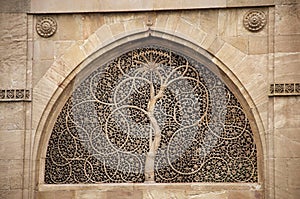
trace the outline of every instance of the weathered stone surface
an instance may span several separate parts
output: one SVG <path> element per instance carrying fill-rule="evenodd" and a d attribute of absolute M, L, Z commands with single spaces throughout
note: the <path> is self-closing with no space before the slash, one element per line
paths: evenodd
<path fill-rule="evenodd" d="M 218 24 L 218 35 L 221 36 L 236 36 L 237 34 L 237 27 L 238 21 L 237 10 L 235 9 L 229 10 L 231 11 L 227 10 L 220 9 L 219 11 Z"/>
<path fill-rule="evenodd" d="M 25 14 L 7 13 L 1 13 L 0 16 L 0 84 L 2 88 L 25 88 L 26 64 L 26 48 L 27 50 L 26 41 L 27 26 L 26 28 L 27 19 Z"/>
<path fill-rule="evenodd" d="M 22 198 L 23 193 L 22 189 L 18 189 L 14 190 L 0 190 L 0 198 L 7 199 L 18 199 Z"/>
<path fill-rule="evenodd" d="M 51 38 L 51 39 L 56 40 L 79 40 L 83 38 L 83 32 L 82 21 L 82 17 L 79 15 L 66 15 L 62 16 L 58 15 L 55 19 L 57 20 L 57 24 L 58 26 L 57 31 Z"/>
<path fill-rule="evenodd" d="M 300 34 L 296 34 L 298 35 L 289 35 L 279 36 L 275 36 L 275 52 L 279 53 L 286 52 L 284 53 L 291 52 L 289 53 L 298 52 L 300 51 Z"/>
<path fill-rule="evenodd" d="M 151 186 L 147 187 L 143 187 L 143 194 L 141 198 L 146 199 L 165 198 L 185 198 L 188 196 L 186 192 L 188 192 L 188 187 L 182 188 L 179 187 L 176 189 L 169 187 L 160 187 Z"/>
<path fill-rule="evenodd" d="M 4 0 L 0 0 L 0 4 L 1 4 L 0 8 L 0 12 L 6 13 L 10 12 L 17 13 L 24 13 L 29 11 L 30 9 L 30 0 L 10 0 L 8 1 Z"/>
<path fill-rule="evenodd" d="M 106 194 L 106 192 L 102 190 L 84 190 L 82 191 L 76 191 L 76 199 L 78 198 L 79 199 L 96 199 L 100 198 L 107 199 Z"/>
<path fill-rule="evenodd" d="M 190 199 L 204 199 L 208 198 L 221 199 L 228 199 L 228 193 L 226 191 L 222 191 L 206 192 L 205 191 L 203 192 L 190 194 L 187 198 Z"/>
<path fill-rule="evenodd" d="M 249 36 L 249 54 L 255 55 L 258 54 L 267 54 L 269 51 L 268 41 L 268 37 L 264 36 Z"/>
<path fill-rule="evenodd" d="M 55 41 L 54 43 L 53 50 L 54 55 L 54 59 L 57 59 L 61 57 L 61 55 L 63 55 L 67 50 L 69 48 L 77 42 L 70 40 L 64 40 L 62 41 Z M 53 61 L 53 56 L 52 59 Z M 50 43 L 52 43 L 51 41 Z M 50 48 L 51 50 L 51 47 Z"/>
<path fill-rule="evenodd" d="M 109 199 L 107 198 L 123 199 L 132 199 L 130 198 L 142 199 L 143 197 L 142 193 L 143 194 L 140 190 L 129 191 L 123 190 L 125 191 L 119 190 L 121 191 L 115 190 L 111 191 L 107 191 L 106 194 L 106 198 Z"/>
<path fill-rule="evenodd" d="M 297 128 L 286 128 L 281 129 L 276 129 L 275 131 L 275 135 L 274 140 L 275 138 L 275 144 L 274 148 L 275 152 L 275 156 L 278 158 L 290 158 L 294 157 L 295 158 L 300 157 L 300 138 L 299 129 Z M 298 118 L 299 119 L 300 121 L 300 118 Z"/>
<path fill-rule="evenodd" d="M 225 43 L 216 54 L 217 57 L 227 65 L 231 67 L 235 67 L 246 55 L 240 51 L 236 48 L 230 45 Z"/>
<path fill-rule="evenodd" d="M 260 191 L 230 191 L 228 195 L 228 199 L 262 199 L 264 198 L 264 194 Z"/>
<path fill-rule="evenodd" d="M 1 42 L 4 41 L 26 41 L 27 28 L 26 25 L 27 19 L 26 14 L 16 13 L 2 13 L 1 11 L 0 16 L 0 34 Z M 12 1 L 8 2 L 12 4 Z M 1 9 L 3 9 L 2 5 Z M 8 4 L 9 3 L 4 3 L 6 4 Z"/>
<path fill-rule="evenodd" d="M 1 103 L 0 106 L 0 130 L 8 131 L 9 130 L 24 130 L 25 126 L 24 127 L 25 121 L 24 114 L 25 112 L 24 107 L 22 103 L 16 103 L 18 104 L 12 103 Z"/>
<path fill-rule="evenodd" d="M 300 194 L 299 189 L 300 183 L 299 166 L 299 162 L 300 164 L 299 158 L 276 158 L 275 161 L 275 198 L 278 199 L 282 198 L 293 199 L 299 198 Z"/>
<path fill-rule="evenodd" d="M 42 60 L 40 61 L 34 61 L 33 63 L 32 80 L 32 84 L 34 87 L 43 76 L 47 71 L 53 63 L 53 60 Z"/>
<path fill-rule="evenodd" d="M 75 197 L 74 191 L 39 191 L 41 192 L 37 192 L 36 197 L 36 199 L 57 199 L 61 198 L 68 199 L 75 199 Z M 78 197 L 78 199 L 80 198 L 82 199 L 86 199 L 83 197 Z M 77 199 L 77 196 L 76 198 Z"/>
<path fill-rule="evenodd" d="M 178 32 L 182 35 L 190 35 L 192 30 L 193 30 L 193 28 L 192 24 L 182 18 L 180 18 L 177 25 L 176 32 Z"/>
<path fill-rule="evenodd" d="M 243 6 L 247 5 L 248 6 L 255 6 L 268 5 L 272 5 L 274 4 L 274 0 L 266 0 L 262 1 L 258 0 L 227 0 L 227 4 L 225 4 L 229 7 Z"/>
<path fill-rule="evenodd" d="M 300 159 L 298 158 L 293 158 L 288 161 L 288 184 L 289 188 L 294 189 L 298 189 L 298 193 L 299 193 L 300 183 Z M 299 194 L 298 196 L 300 196 Z M 299 155 L 298 156 L 299 158 Z"/>
<path fill-rule="evenodd" d="M 275 113 L 274 119 L 275 125 L 274 123 L 275 128 L 279 129 L 286 128 L 300 128 L 300 97 L 294 97 L 292 96 L 288 98 L 275 98 L 274 103 L 274 108 L 276 111 L 276 115 Z"/>
<path fill-rule="evenodd" d="M 221 48 L 224 44 L 225 43 L 224 40 L 220 39 L 222 38 L 217 37 L 216 38 L 212 43 L 208 49 L 208 51 L 214 54 L 216 54 Z"/>
<path fill-rule="evenodd" d="M 123 23 L 115 23 L 110 25 L 110 29 L 112 33 L 112 34 L 114 37 L 118 37 L 120 35 L 125 32 L 125 28 Z"/>
<path fill-rule="evenodd" d="M 203 8 L 226 7 L 226 0 L 217 0 L 213 1 L 207 0 L 198 1 L 190 0 L 185 0 L 184 2 L 181 0 L 172 1 L 168 0 L 163 1 L 159 0 L 124 0 L 120 2 L 116 3 L 110 0 L 90 0 L 88 5 L 84 0 L 79 0 L 75 3 L 71 0 L 66 0 L 62 2 L 58 0 L 52 0 L 40 3 L 42 2 L 35 0 L 31 0 L 31 12 L 35 13 L 52 12 L 104 12 L 133 11 L 144 11 L 161 10 L 180 9 Z"/>
<path fill-rule="evenodd" d="M 41 40 L 39 41 L 35 41 L 34 44 L 34 60 L 53 60 L 54 56 L 54 42 L 52 41 Z"/>
<path fill-rule="evenodd" d="M 297 0 L 274 0 L 275 5 L 281 5 L 296 4 L 300 2 Z"/>
<path fill-rule="evenodd" d="M 209 10 L 201 10 L 199 11 L 200 13 L 199 24 L 200 26 L 198 27 L 211 35 L 217 35 L 218 29 L 218 16 L 219 18 L 218 12 L 220 12 L 216 9 L 213 9 Z"/>
<path fill-rule="evenodd" d="M 187 21 L 194 26 L 198 27 L 200 24 L 201 19 L 200 21 L 199 19 L 200 17 L 200 13 L 202 13 L 198 10 L 192 11 L 188 10 L 190 11 L 182 11 L 181 16 L 181 18 Z"/>
<path fill-rule="evenodd" d="M 3 189 L 7 190 L 22 189 L 22 182 L 23 174 L 22 176 L 23 170 L 23 161 L 22 159 L 18 160 L 11 160 L 5 159 L 7 160 L 0 160 L 0 173 L 1 171 L 0 180 L 1 186 L 0 190 Z"/>
<path fill-rule="evenodd" d="M 300 52 L 298 53 L 276 53 L 274 57 L 276 57 L 275 58 L 274 64 L 275 68 L 274 74 L 275 82 L 283 83 L 282 82 L 288 83 L 292 83 L 299 82 L 300 76 L 300 72 L 299 68 L 300 64 Z"/>
<path fill-rule="evenodd" d="M 300 15 L 299 17 L 300 9 L 300 4 L 295 4 L 293 5 L 279 5 L 276 7 L 275 20 L 275 34 L 278 35 L 282 35 L 299 34 L 300 32 Z M 286 25 L 288 24 L 293 24 L 291 25 Z"/>
<path fill-rule="evenodd" d="M 0 159 L 21 159 L 23 158 L 24 142 L 24 131 L 20 130 L 16 131 L 14 130 L 10 131 L 6 131 L 2 130 L 0 132 Z"/>
<path fill-rule="evenodd" d="M 2 88 L 25 88 L 26 82 L 25 83 L 26 77 L 26 42 L 21 41 L 11 42 L 0 42 L 0 84 Z"/>
<path fill-rule="evenodd" d="M 103 15 L 99 14 L 90 14 L 86 15 L 86 14 L 81 16 L 82 24 L 82 39 L 86 39 L 91 35 L 100 27 L 104 24 L 104 19 Z"/>
<path fill-rule="evenodd" d="M 241 51 L 246 54 L 248 54 L 249 48 L 249 38 L 246 36 L 236 36 L 232 37 L 222 37 L 222 39 L 230 44 Z"/>

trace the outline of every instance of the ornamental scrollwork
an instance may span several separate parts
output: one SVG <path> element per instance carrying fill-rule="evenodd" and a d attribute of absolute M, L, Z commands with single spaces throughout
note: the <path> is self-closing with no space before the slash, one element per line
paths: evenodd
<path fill-rule="evenodd" d="M 150 182 L 162 183 L 193 182 L 258 182 L 256 147 L 249 121 L 241 104 L 221 79 L 202 64 L 192 59 L 171 50 L 156 46 L 149 46 L 132 50 L 99 67 L 85 78 L 73 92 L 61 110 L 54 125 L 47 148 L 45 168 L 45 183 L 52 184 L 99 183 Z"/>

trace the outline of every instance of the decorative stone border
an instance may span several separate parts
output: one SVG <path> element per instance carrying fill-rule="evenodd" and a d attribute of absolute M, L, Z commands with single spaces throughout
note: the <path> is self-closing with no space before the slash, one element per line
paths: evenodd
<path fill-rule="evenodd" d="M 278 84 L 271 84 L 270 87 L 270 91 L 269 96 L 287 96 L 296 95 L 300 95 L 300 83 L 280 83 Z"/>
<path fill-rule="evenodd" d="M 31 94 L 30 90 L 26 89 L 7 89 L 5 90 L 1 89 L 0 92 L 0 102 L 7 102 L 24 101 L 31 101 Z"/>

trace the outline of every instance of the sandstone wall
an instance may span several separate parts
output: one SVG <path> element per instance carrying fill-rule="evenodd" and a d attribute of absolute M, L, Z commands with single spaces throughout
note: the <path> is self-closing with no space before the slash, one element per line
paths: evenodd
<path fill-rule="evenodd" d="M 290 86 L 299 89 L 300 77 L 300 22 L 299 18 L 300 2 L 296 0 L 252 1 L 214 1 L 213 5 L 210 1 L 177 1 L 140 1 L 115 6 L 112 1 L 106 1 L 100 5 L 99 1 L 93 0 L 91 4 L 84 4 L 79 0 L 75 2 L 47 1 L 41 3 L 35 0 L 29 1 L 1 1 L 3 5 L 0 9 L 0 124 L 0 198 L 107 198 L 166 198 L 257 198 L 296 199 L 300 197 L 300 144 L 300 102 L 299 91 L 287 92 L 283 91 Z M 257 134 L 261 142 L 261 179 L 255 188 L 251 185 L 198 185 L 141 185 L 103 186 L 99 185 L 81 186 L 53 186 L 43 185 L 42 177 L 42 167 L 47 138 L 45 128 L 55 102 L 71 80 L 78 73 L 87 65 L 87 61 L 93 59 L 116 46 L 131 40 L 146 37 L 149 27 L 154 36 L 172 40 L 192 48 L 201 48 L 212 55 L 212 61 L 219 66 L 238 87 L 251 108 L 258 129 Z M 251 9 L 263 11 L 267 17 L 266 25 L 260 32 L 250 32 L 243 27 L 243 16 Z M 44 38 L 38 35 L 35 29 L 36 23 L 41 16 L 52 16 L 57 23 L 57 31 L 52 37 Z M 275 91 L 269 91 L 272 84 Z M 193 10 L 179 10 L 183 8 Z"/>
<path fill-rule="evenodd" d="M 0 114 L 0 198 L 18 198 L 27 197 L 28 189 L 26 185 L 29 177 L 24 175 L 24 171 L 28 168 L 29 158 L 27 151 L 30 146 L 29 137 L 31 133 L 30 128 L 30 120 L 31 116 L 30 109 L 30 104 L 21 94 L 25 95 L 25 90 L 31 88 L 30 81 L 31 76 L 27 73 L 31 70 L 27 63 L 28 58 L 27 53 L 28 47 L 27 32 L 28 28 L 27 23 L 27 15 L 26 13 L 28 2 L 22 1 L 16 1 L 8 2 L 1 1 L 0 16 L 0 87 L 1 91 Z M 18 89 L 18 98 L 16 95 L 16 89 Z"/>

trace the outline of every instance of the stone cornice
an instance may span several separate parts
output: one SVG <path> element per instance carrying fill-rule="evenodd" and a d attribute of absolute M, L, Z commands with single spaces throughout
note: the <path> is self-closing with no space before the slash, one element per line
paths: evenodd
<path fill-rule="evenodd" d="M 31 0 L 31 6 L 30 13 L 42 14 L 43 13 L 74 13 L 97 12 L 119 12 L 142 11 L 150 11 L 173 10 L 200 9 L 215 8 L 222 8 L 245 7 L 251 7 L 270 6 L 274 5 L 274 0 L 263 0 L 265 1 L 257 0 L 251 1 L 229 0 L 162 0 L 121 0 L 117 2 L 109 0 L 89 0 L 87 4 L 85 0 L 49 0 L 45 1 L 37 0 Z"/>

